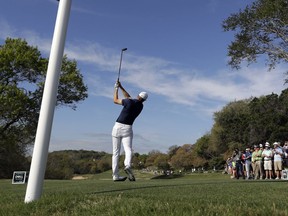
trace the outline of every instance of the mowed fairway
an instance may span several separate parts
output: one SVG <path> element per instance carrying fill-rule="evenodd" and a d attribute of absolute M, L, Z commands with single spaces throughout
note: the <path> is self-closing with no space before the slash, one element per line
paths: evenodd
<path fill-rule="evenodd" d="M 26 185 L 12 185 L 10 180 L 0 180 L 0 188 L 1 192 L 0 203 L 0 215 L 38 215 L 116 215 L 135 216 L 165 215 L 199 215 L 203 216 L 210 215 L 274 215 L 288 215 L 288 182 L 271 180 L 246 181 L 241 179 L 237 180 L 231 179 L 229 175 L 224 175 L 219 173 L 211 174 L 189 174 L 182 177 L 171 179 L 150 179 L 151 176 L 136 173 L 137 182 L 114 182 L 110 180 L 111 174 L 110 172 L 93 176 L 85 180 L 45 180 L 43 193 L 40 200 L 27 204 L 24 203 L 24 199 L 26 190 Z"/>

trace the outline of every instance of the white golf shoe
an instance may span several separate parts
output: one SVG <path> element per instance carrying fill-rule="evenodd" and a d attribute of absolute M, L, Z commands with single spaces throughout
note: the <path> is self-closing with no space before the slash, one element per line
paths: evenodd
<path fill-rule="evenodd" d="M 116 182 L 120 181 L 124 181 L 128 178 L 126 177 L 118 176 L 120 177 L 113 177 L 113 181 Z"/>

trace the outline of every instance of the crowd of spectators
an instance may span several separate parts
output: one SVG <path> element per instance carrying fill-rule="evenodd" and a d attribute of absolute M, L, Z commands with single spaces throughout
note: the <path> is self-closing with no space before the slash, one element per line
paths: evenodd
<path fill-rule="evenodd" d="M 228 158 L 226 162 L 227 172 L 231 174 L 231 178 L 235 178 L 237 179 L 241 178 L 246 179 L 267 179 L 265 180 L 274 179 L 285 179 L 288 177 L 281 174 L 283 169 L 284 171 L 284 167 L 288 167 L 288 141 L 286 141 L 282 147 L 280 142 L 274 142 L 273 147 L 267 142 L 264 144 L 254 145 L 253 148 L 246 148 L 245 151 L 240 151 L 239 149 L 235 149 L 232 156 Z M 288 173 L 282 172 L 286 175 Z"/>

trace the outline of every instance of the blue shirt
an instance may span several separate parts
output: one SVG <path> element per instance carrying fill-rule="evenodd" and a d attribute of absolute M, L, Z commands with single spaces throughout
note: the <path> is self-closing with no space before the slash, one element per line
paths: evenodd
<path fill-rule="evenodd" d="M 134 121 L 141 112 L 143 108 L 143 103 L 140 101 L 136 99 L 131 99 L 125 98 L 127 99 L 123 99 L 122 102 L 123 108 L 116 122 L 128 125 L 132 125 Z"/>
<path fill-rule="evenodd" d="M 250 153 L 252 152 L 246 151 L 245 154 L 245 161 L 251 161 L 252 154 Z"/>

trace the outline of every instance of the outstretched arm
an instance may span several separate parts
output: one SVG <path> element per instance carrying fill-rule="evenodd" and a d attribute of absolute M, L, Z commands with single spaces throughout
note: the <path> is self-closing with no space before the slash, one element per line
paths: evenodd
<path fill-rule="evenodd" d="M 115 104 L 123 105 L 122 104 L 122 99 L 119 99 L 118 96 L 118 91 L 119 87 L 115 87 L 114 91 L 114 95 L 113 100 Z"/>
<path fill-rule="evenodd" d="M 131 96 L 129 94 L 124 88 L 118 80 L 119 87 L 122 91 L 124 97 L 127 98 L 131 98 Z"/>

